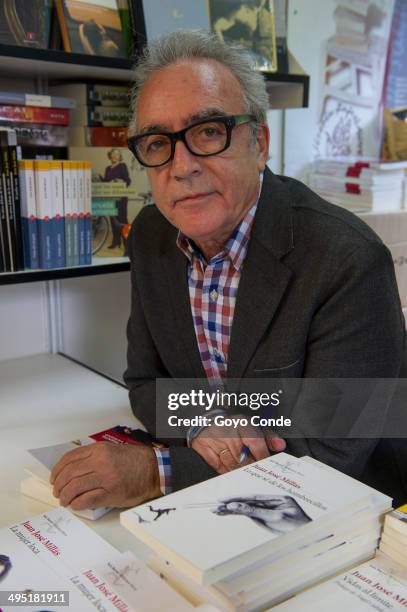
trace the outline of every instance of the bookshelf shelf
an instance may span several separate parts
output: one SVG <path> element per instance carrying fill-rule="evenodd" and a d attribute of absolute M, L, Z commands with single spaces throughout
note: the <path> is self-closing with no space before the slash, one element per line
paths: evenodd
<path fill-rule="evenodd" d="M 6 285 L 26 283 L 90 276 L 130 271 L 130 263 L 128 257 L 113 257 L 111 258 L 93 258 L 92 265 L 69 267 L 46 270 L 41 269 L 35 270 L 24 270 L 16 272 L 10 272 L 0 273 L 0 285 Z"/>
<path fill-rule="evenodd" d="M 129 59 L 105 57 L 78 54 L 55 50 L 38 49 L 0 44 L 0 55 L 1 59 L 0 76 L 28 76 L 32 78 L 41 77 L 64 79 L 75 78 L 98 79 L 107 79 L 112 81 L 125 82 L 130 81 L 132 77 L 132 68 L 134 61 Z"/>

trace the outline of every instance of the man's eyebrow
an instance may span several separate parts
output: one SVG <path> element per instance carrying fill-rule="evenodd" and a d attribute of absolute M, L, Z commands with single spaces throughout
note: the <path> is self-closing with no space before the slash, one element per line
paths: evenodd
<path fill-rule="evenodd" d="M 218 107 L 211 107 L 198 112 L 188 116 L 185 122 L 185 127 L 193 123 L 198 122 L 201 120 L 210 119 L 214 117 L 225 116 L 226 114 L 224 110 Z M 167 127 L 161 124 L 150 124 L 142 128 L 143 129 L 138 133 L 142 134 L 154 132 L 158 132 L 162 133 L 171 132 Z"/>

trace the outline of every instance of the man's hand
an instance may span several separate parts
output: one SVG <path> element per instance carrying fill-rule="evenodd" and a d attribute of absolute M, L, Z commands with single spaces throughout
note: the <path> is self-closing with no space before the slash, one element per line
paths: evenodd
<path fill-rule="evenodd" d="M 280 452 L 286 449 L 286 444 L 284 440 L 276 435 L 270 434 L 264 437 L 261 431 L 251 426 L 241 427 L 235 429 L 231 427 L 220 427 L 215 425 L 211 425 L 200 432 L 197 437 L 193 439 L 191 446 L 208 464 L 220 474 L 222 474 L 237 468 L 269 456 L 271 450 L 275 452 Z M 241 463 L 238 462 L 244 445 L 250 452 L 249 456 Z"/>
<path fill-rule="evenodd" d="M 158 468 L 155 454 L 152 448 L 146 446 L 114 444 L 103 442 L 99 442 L 68 451 L 52 469 L 50 480 L 54 487 L 53 491 L 55 496 L 59 497 L 61 505 L 66 506 L 71 505 L 74 510 L 80 510 L 104 506 L 119 507 L 130 507 L 160 496 L 159 477 Z"/>

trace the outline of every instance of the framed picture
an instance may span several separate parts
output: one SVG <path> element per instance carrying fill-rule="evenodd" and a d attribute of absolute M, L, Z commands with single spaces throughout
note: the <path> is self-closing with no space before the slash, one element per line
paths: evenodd
<path fill-rule="evenodd" d="M 277 61 L 274 4 L 274 0 L 208 0 L 210 26 L 212 30 L 221 40 L 238 42 L 251 52 L 255 60 L 257 69 L 266 72 L 275 72 L 277 68 Z"/>
<path fill-rule="evenodd" d="M 150 41 L 161 35 L 183 29 L 200 29 L 209 30 L 210 27 L 207 4 L 207 0 L 143 0 L 143 7 L 147 40 Z"/>

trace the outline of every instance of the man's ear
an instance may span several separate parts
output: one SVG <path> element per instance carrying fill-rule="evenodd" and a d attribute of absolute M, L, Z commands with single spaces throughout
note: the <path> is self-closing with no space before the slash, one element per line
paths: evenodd
<path fill-rule="evenodd" d="M 269 159 L 270 131 L 268 125 L 264 124 L 259 127 L 256 137 L 257 164 L 258 166 L 259 172 L 263 172 L 265 168 L 267 160 Z"/>

